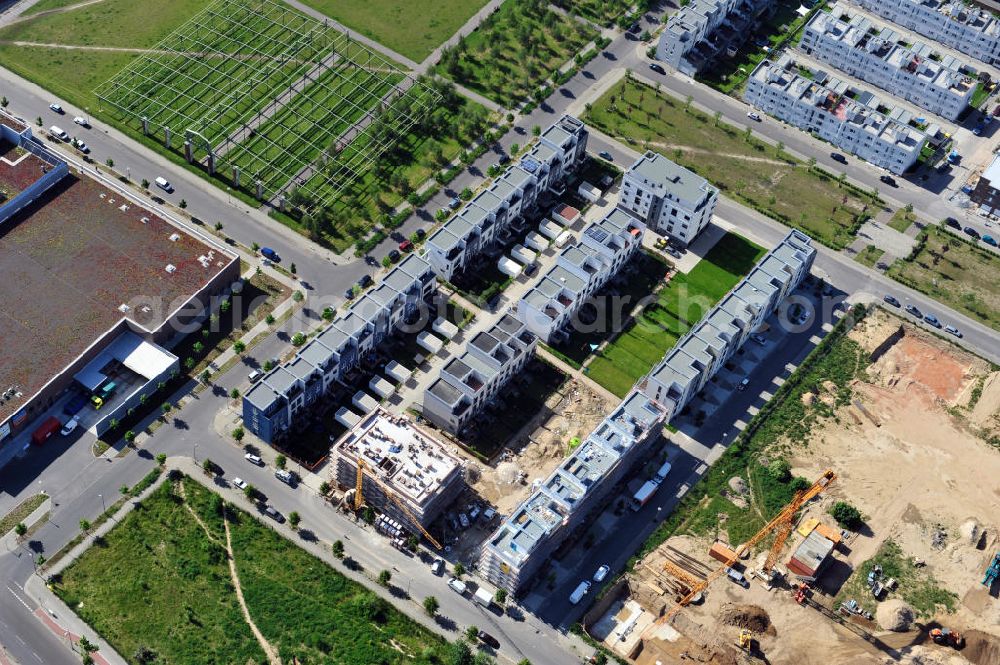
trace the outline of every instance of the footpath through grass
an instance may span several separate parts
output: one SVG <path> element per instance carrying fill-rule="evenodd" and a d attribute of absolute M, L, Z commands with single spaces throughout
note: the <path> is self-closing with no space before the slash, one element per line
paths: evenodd
<path fill-rule="evenodd" d="M 626 141 L 639 149 L 653 150 L 705 177 L 727 195 L 787 225 L 804 231 L 820 242 L 835 249 L 841 249 L 851 244 L 873 201 L 871 194 L 860 190 L 834 175 L 810 165 L 769 144 L 714 117 L 689 106 L 686 102 L 641 83 L 624 79 L 598 99 L 584 116 L 584 120 L 612 136 Z"/>
<path fill-rule="evenodd" d="M 159 661 L 180 664 L 266 662 L 265 656 L 242 616 L 227 565 L 221 498 L 190 479 L 166 483 L 63 573 L 55 592 L 126 659 L 143 646 L 156 652 Z M 345 577 L 245 513 L 228 507 L 235 563 L 249 612 L 266 639 L 279 650 L 282 661 L 358 665 L 444 662 L 450 646 L 367 589 Z M 210 540 L 189 511 L 197 514 L 213 536 Z M 182 498 L 178 483 L 183 483 L 187 500 Z"/>
<path fill-rule="evenodd" d="M 795 495 L 791 477 L 775 477 L 760 461 L 764 453 L 770 461 L 777 459 L 788 445 L 807 441 L 817 421 L 833 416 L 834 409 L 848 403 L 851 394 L 848 384 L 853 378 L 859 377 L 868 363 L 865 351 L 846 335 L 850 317 L 845 316 L 803 362 L 754 417 L 746 428 L 702 478 L 686 495 L 674 511 L 653 533 L 634 556 L 633 561 L 645 556 L 674 534 L 688 533 L 710 537 L 725 530 L 730 543 L 742 543 L 749 539 Z M 729 491 L 728 480 L 739 476 L 749 485 L 755 498 L 754 506 L 739 508 L 726 497 Z M 805 392 L 823 393 L 822 383 L 832 381 L 837 387 L 833 407 L 815 399 L 812 406 L 803 405 L 802 396 Z M 864 306 L 858 306 L 851 311 L 856 320 L 864 316 Z"/>
<path fill-rule="evenodd" d="M 498 11 L 482 22 L 476 31 L 442 54 L 438 71 L 458 83 L 478 92 L 507 107 L 511 107 L 531 96 L 540 84 L 567 62 L 586 44 L 600 35 L 595 28 L 552 10 L 543 0 L 506 0 Z"/>
<path fill-rule="evenodd" d="M 986 249 L 981 248 L 937 226 L 929 226 L 922 231 L 910 257 L 895 261 L 887 271 L 891 277 L 995 329 L 1000 330 L 1000 256 Z"/>
<path fill-rule="evenodd" d="M 588 377 L 622 398 L 640 377 L 645 375 L 686 332 L 744 276 L 748 273 L 764 253 L 763 248 L 733 233 L 727 233 L 688 274 L 676 273 L 665 288 L 659 292 L 655 301 L 646 306 L 638 317 L 628 325 L 622 333 L 587 364 Z M 642 254 L 644 268 L 640 274 L 660 274 L 663 270 L 663 262 L 654 257 Z M 635 279 L 635 283 L 646 283 L 641 279 Z"/>
<path fill-rule="evenodd" d="M 411 0 L 304 0 L 306 4 L 335 20 L 387 46 L 394 51 L 418 63 L 422 61 L 457 31 L 485 4 L 485 0 L 434 0 L 430 2 L 415 2 Z"/>

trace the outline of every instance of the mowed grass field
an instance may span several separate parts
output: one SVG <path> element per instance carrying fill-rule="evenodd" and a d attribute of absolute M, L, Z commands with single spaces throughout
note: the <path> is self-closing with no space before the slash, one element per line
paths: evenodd
<path fill-rule="evenodd" d="M 765 252 L 763 248 L 733 233 L 727 233 L 688 274 L 676 273 L 665 288 L 660 291 L 656 301 L 645 307 L 641 314 L 612 342 L 587 364 L 588 376 L 617 395 L 624 396 L 639 378 L 645 375 L 688 330 L 744 276 L 748 273 Z"/>
<path fill-rule="evenodd" d="M 306 4 L 344 25 L 381 43 L 398 53 L 418 63 L 424 60 L 429 54 L 453 35 L 485 4 L 487 0 L 423 0 L 419 2 L 403 0 L 304 0 Z"/>
<path fill-rule="evenodd" d="M 1000 257 L 988 250 L 980 248 L 936 226 L 930 226 L 921 234 L 922 242 L 914 256 L 897 260 L 890 266 L 888 273 L 891 277 L 988 326 L 1000 331 Z"/>
<path fill-rule="evenodd" d="M 859 225 L 858 216 L 869 211 L 871 196 L 858 194 L 838 181 L 779 149 L 688 105 L 682 100 L 635 81 L 624 80 L 605 93 L 583 117 L 586 122 L 617 138 L 660 153 L 704 177 L 720 188 L 723 193 L 808 234 L 828 246 L 840 249 L 850 244 Z"/>
<path fill-rule="evenodd" d="M 267 660 L 241 613 L 227 564 L 221 498 L 187 477 L 177 481 L 167 481 L 123 521 L 64 572 L 55 592 L 122 655 L 128 659 L 142 646 L 156 651 L 159 662 L 179 664 L 226 663 L 263 663 Z M 264 637 L 279 651 L 282 661 L 355 665 L 444 662 L 450 646 L 362 586 L 354 583 L 244 512 L 228 509 L 234 559 L 248 610 Z M 197 522 L 192 510 L 207 527 L 211 539 Z"/>

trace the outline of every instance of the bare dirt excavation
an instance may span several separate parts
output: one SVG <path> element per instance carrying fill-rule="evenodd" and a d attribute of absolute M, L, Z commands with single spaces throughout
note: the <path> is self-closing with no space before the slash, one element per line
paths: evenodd
<path fill-rule="evenodd" d="M 805 441 L 782 441 L 778 447 L 795 475 L 813 479 L 829 468 L 838 475 L 834 483 L 800 513 L 776 567 L 784 578 L 770 591 L 756 578 L 746 588 L 723 577 L 711 584 L 702 603 L 690 605 L 663 626 L 650 625 L 683 592 L 684 583 L 663 570 L 665 558 L 698 579 L 720 564 L 708 556 L 711 535 L 676 534 L 642 560 L 620 584 L 623 591 L 609 607 L 598 606 L 587 624 L 590 632 L 618 654 L 640 663 L 697 662 L 722 664 L 756 662 L 736 645 L 741 629 L 749 629 L 766 662 L 823 665 L 902 662 L 911 665 L 1000 664 L 1000 580 L 989 588 L 981 583 L 992 557 L 1000 551 L 1000 374 L 998 368 L 877 308 L 839 343 L 859 345 L 870 364 L 847 383 L 852 399 L 832 409 L 823 384 L 800 397 L 807 409 L 824 404 L 832 415 L 818 418 Z M 801 579 L 788 563 L 817 519 L 835 536 L 840 529 L 827 511 L 836 501 L 848 501 L 861 511 L 865 524 L 856 531 L 846 531 L 799 604 L 794 596 Z M 958 630 L 966 640 L 960 649 L 933 643 L 927 633 L 936 626 Z M 875 599 L 866 579 L 878 563 L 888 587 Z M 767 539 L 738 569 L 760 568 L 772 541 Z M 856 602 L 857 613 L 840 612 L 841 604 Z M 754 502 L 753 492 L 740 487 L 745 501 Z"/>

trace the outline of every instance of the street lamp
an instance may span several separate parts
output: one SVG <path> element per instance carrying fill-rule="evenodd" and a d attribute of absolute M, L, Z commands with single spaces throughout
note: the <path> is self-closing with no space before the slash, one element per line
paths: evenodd
<path fill-rule="evenodd" d="M 197 449 L 198 445 L 195 441 L 195 443 L 193 443 L 193 456 L 195 461 L 197 462 Z"/>
<path fill-rule="evenodd" d="M 102 508 L 103 512 L 106 512 L 107 511 L 104 498 L 102 494 L 99 494 L 100 499 L 101 497 L 102 504 Z"/>

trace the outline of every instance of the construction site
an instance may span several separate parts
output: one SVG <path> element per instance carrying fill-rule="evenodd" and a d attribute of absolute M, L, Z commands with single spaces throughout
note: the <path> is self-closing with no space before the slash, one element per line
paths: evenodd
<path fill-rule="evenodd" d="M 849 399 L 832 399 L 836 387 L 819 381 L 800 396 L 805 409 L 819 412 L 806 441 L 782 441 L 775 445 L 791 466 L 791 473 L 810 483 L 754 537 L 739 543 L 726 542 L 725 512 L 713 534 L 681 529 L 641 560 L 604 595 L 582 621 L 588 632 L 622 660 L 647 665 L 681 662 L 728 664 L 760 662 L 808 664 L 903 663 L 910 665 L 1000 664 L 1000 493 L 996 479 L 1000 476 L 1000 371 L 993 365 L 878 308 L 837 343 L 858 345 L 863 367 L 845 385 Z M 727 499 L 757 506 L 761 498 L 738 477 L 726 487 Z M 860 510 L 861 522 L 849 528 L 840 526 L 829 511 L 837 502 L 846 502 Z M 760 462 L 778 451 L 766 451 Z"/>

